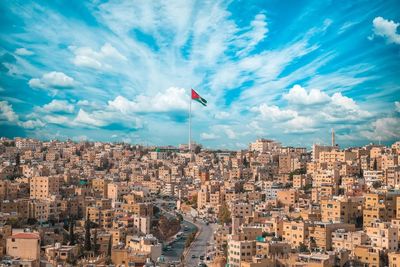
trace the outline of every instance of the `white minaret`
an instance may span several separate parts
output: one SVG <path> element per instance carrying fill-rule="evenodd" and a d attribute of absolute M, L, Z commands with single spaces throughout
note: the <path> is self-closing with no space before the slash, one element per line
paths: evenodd
<path fill-rule="evenodd" d="M 333 128 L 332 127 L 331 138 L 331 145 L 332 147 L 336 145 L 335 142 L 335 133 Z"/>

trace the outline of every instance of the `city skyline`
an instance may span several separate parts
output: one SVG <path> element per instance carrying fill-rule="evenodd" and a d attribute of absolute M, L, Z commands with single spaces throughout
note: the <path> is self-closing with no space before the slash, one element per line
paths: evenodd
<path fill-rule="evenodd" d="M 337 143 L 343 147 L 373 143 L 391 144 L 400 138 L 400 65 L 400 36 L 399 32 L 400 14 L 396 1 L 329 3 L 310 1 L 303 3 L 284 3 L 273 1 L 152 2 L 148 1 L 138 2 L 69 2 L 45 3 L 15 1 L 1 3 L 0 54 L 0 132 L 7 137 L 23 136 L 42 139 L 64 139 L 134 143 L 154 145 L 177 145 L 187 142 L 189 93 L 192 87 L 208 100 L 208 106 L 193 105 L 193 140 L 207 147 L 234 149 L 246 148 L 251 141 L 261 137 L 278 140 L 287 145 L 309 147 L 314 143 L 329 144 L 331 127 L 335 129 Z"/>

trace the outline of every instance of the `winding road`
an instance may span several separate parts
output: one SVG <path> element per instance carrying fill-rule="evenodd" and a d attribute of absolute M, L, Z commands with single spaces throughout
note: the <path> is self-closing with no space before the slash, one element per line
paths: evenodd
<path fill-rule="evenodd" d="M 193 267 L 198 266 L 201 261 L 199 256 L 203 256 L 207 257 L 207 249 L 211 248 L 208 244 L 212 243 L 213 233 L 215 229 L 215 224 L 210 224 L 208 225 L 202 221 L 198 220 L 195 223 L 189 216 L 183 216 L 183 225 L 187 227 L 188 231 L 184 232 L 184 238 L 176 241 L 171 245 L 172 249 L 163 253 L 167 262 L 175 262 L 180 261 L 182 253 L 185 252 L 183 264 L 187 267 Z M 198 230 L 198 234 L 195 239 L 192 243 L 188 250 L 184 251 L 184 247 L 185 241 L 188 235 L 195 230 L 196 226 Z M 172 203 L 171 201 L 167 201 L 158 199 L 154 202 L 163 212 L 172 216 L 176 216 L 173 211 L 169 211 L 162 207 L 161 204 L 166 203 Z M 196 257 L 192 257 L 193 254 Z"/>
<path fill-rule="evenodd" d="M 211 247 L 207 245 L 212 241 L 215 225 L 211 224 L 207 225 L 205 223 L 201 222 L 196 222 L 195 224 L 199 229 L 199 233 L 196 239 L 194 240 L 189 249 L 184 260 L 184 266 L 190 267 L 193 266 L 197 266 L 201 262 L 199 258 L 202 254 L 205 258 L 207 255 L 207 249 Z M 188 218 L 183 217 L 186 221 Z M 192 257 L 192 255 L 195 255 L 195 258 Z"/>

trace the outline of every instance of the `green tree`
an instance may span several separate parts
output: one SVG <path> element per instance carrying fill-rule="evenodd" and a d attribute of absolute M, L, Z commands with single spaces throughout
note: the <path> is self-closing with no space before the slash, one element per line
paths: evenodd
<path fill-rule="evenodd" d="M 97 256 L 98 254 L 99 246 L 97 242 L 98 242 L 97 237 L 97 229 L 95 229 L 94 232 L 93 243 L 93 247 L 94 255 Z"/>
<path fill-rule="evenodd" d="M 297 169 L 289 173 L 289 180 L 293 181 L 291 180 L 293 180 L 293 176 L 296 175 L 306 174 L 307 173 L 306 168 L 301 168 Z"/>
<path fill-rule="evenodd" d="M 109 257 L 111 257 L 112 249 L 112 235 L 110 235 L 108 246 L 107 255 Z"/>
<path fill-rule="evenodd" d="M 195 155 L 196 154 L 199 154 L 201 151 L 201 147 L 200 146 L 196 146 L 194 150 Z"/>
<path fill-rule="evenodd" d="M 246 169 L 247 168 L 249 167 L 249 163 L 246 157 L 244 157 L 243 160 L 243 165 Z"/>
<path fill-rule="evenodd" d="M 375 157 L 374 159 L 373 166 L 373 170 L 377 171 L 376 170 L 378 169 L 377 165 L 377 161 Z"/>
<path fill-rule="evenodd" d="M 226 202 L 224 201 L 219 211 L 218 215 L 219 223 L 221 224 L 230 223 L 231 221 L 231 213 L 228 206 Z"/>
<path fill-rule="evenodd" d="M 181 223 L 183 220 L 183 216 L 182 215 L 178 213 L 177 216 L 178 219 Z"/>
<path fill-rule="evenodd" d="M 383 184 L 379 181 L 374 181 L 372 185 L 374 189 L 377 189 L 381 187 L 382 185 Z"/>
<path fill-rule="evenodd" d="M 90 251 L 91 249 L 91 235 L 90 231 L 91 227 L 91 222 L 90 220 L 86 220 L 85 223 L 85 232 L 84 247 L 85 251 Z"/>
<path fill-rule="evenodd" d="M 74 222 L 72 218 L 70 218 L 69 221 L 69 244 L 71 245 L 75 245 L 75 241 L 74 228 Z"/>
<path fill-rule="evenodd" d="M 305 244 L 301 243 L 300 244 L 298 248 L 299 252 L 302 253 L 306 252 L 310 252 L 308 248 Z"/>

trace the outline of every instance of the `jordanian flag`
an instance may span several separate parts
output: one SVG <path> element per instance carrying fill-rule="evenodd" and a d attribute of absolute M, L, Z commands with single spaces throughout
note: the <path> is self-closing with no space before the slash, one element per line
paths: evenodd
<path fill-rule="evenodd" d="M 196 101 L 200 103 L 204 106 L 208 105 L 207 104 L 207 101 L 199 95 L 196 91 L 192 89 L 191 92 L 191 99 Z"/>

